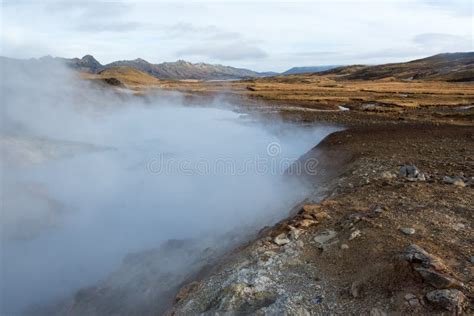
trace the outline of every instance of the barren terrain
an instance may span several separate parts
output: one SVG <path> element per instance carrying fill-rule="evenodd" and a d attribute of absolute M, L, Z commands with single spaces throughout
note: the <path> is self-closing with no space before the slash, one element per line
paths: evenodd
<path fill-rule="evenodd" d="M 174 306 L 167 311 L 171 314 L 182 315 L 199 313 L 266 314 L 368 314 L 372 315 L 399 314 L 472 314 L 474 258 L 473 209 L 474 201 L 474 86 L 468 82 L 403 79 L 392 77 L 375 80 L 357 80 L 340 78 L 336 72 L 323 74 L 304 74 L 238 81 L 159 81 L 160 91 L 180 91 L 191 100 L 238 99 L 244 105 L 238 110 L 266 119 L 276 116 L 289 120 L 307 123 L 330 122 L 345 126 L 345 130 L 331 135 L 301 159 L 316 158 L 320 161 L 318 179 L 324 179 L 327 186 L 315 188 L 314 194 L 290 211 L 288 218 L 275 226 L 263 229 L 257 238 L 219 258 L 209 267 L 187 279 L 176 296 Z M 143 95 L 151 88 L 147 83 L 133 86 L 136 95 Z M 126 83 L 126 75 L 116 73 L 117 79 Z M 328 197 L 320 201 L 321 189 Z"/>

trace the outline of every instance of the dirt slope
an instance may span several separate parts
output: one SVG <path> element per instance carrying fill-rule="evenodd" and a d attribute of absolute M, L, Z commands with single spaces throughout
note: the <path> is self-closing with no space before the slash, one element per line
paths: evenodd
<path fill-rule="evenodd" d="M 272 228 L 262 231 L 260 238 L 231 253 L 211 273 L 206 273 L 178 292 L 175 305 L 168 314 L 183 315 L 198 313 L 265 314 L 336 314 L 340 315 L 355 314 L 375 315 L 396 314 L 448 314 L 464 311 L 468 314 L 473 311 L 468 302 L 473 294 L 473 227 L 474 183 L 471 177 L 474 173 L 474 131 L 467 127 L 420 125 L 407 124 L 399 126 L 376 126 L 351 129 L 331 135 L 305 158 L 318 157 L 322 151 L 338 152 L 351 159 L 344 161 L 343 173 L 333 179 L 329 198 L 319 203 L 309 198 L 296 214 Z M 424 175 L 424 180 L 397 176 L 400 166 L 414 163 Z M 458 295 L 456 303 L 430 301 L 437 289 Z M 422 261 L 409 260 L 410 250 L 424 248 L 430 261 L 424 269 Z M 445 183 L 444 176 L 466 176 L 465 186 Z"/>

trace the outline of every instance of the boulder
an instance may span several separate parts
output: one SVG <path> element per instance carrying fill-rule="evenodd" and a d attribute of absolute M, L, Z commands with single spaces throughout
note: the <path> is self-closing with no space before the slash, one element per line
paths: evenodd
<path fill-rule="evenodd" d="M 402 177 L 409 179 L 407 180 L 416 181 L 425 181 L 426 179 L 425 175 L 419 171 L 419 170 L 416 166 L 412 165 L 403 165 L 402 167 L 401 165 L 399 172 L 399 176 Z"/>
<path fill-rule="evenodd" d="M 414 243 L 406 248 L 404 255 L 404 259 L 409 262 L 413 263 L 417 263 L 421 264 L 424 268 L 431 268 L 437 271 L 442 271 L 447 270 L 447 268 L 443 261 L 438 257 L 430 254 L 419 246 Z"/>
<path fill-rule="evenodd" d="M 280 234 L 274 238 L 274 243 L 280 246 L 284 245 L 289 243 L 290 241 L 285 233 L 282 233 Z"/>
<path fill-rule="evenodd" d="M 454 287 L 462 288 L 463 284 L 457 280 L 444 274 L 432 270 L 432 269 L 420 268 L 414 268 L 418 272 L 425 282 L 439 289 L 448 288 L 456 288 Z"/>
<path fill-rule="evenodd" d="M 463 307 L 466 302 L 466 296 L 460 291 L 456 289 L 444 289 L 440 290 L 435 290 L 430 292 L 426 294 L 426 299 L 430 302 L 443 308 L 456 314 L 461 314 Z"/>

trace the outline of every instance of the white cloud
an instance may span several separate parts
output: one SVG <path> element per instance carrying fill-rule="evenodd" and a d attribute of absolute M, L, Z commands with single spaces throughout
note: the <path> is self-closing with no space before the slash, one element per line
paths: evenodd
<path fill-rule="evenodd" d="M 417 45 L 418 44 L 424 48 L 428 48 L 441 51 L 456 51 L 473 50 L 473 42 L 472 38 L 467 38 L 460 36 L 448 34 L 438 33 L 423 33 L 415 36 L 414 41 Z"/>
<path fill-rule="evenodd" d="M 103 62 L 140 57 L 155 63 L 185 58 L 193 62 L 227 62 L 234 66 L 251 68 L 257 70 L 284 70 L 293 66 L 328 64 L 370 63 L 389 62 L 424 56 L 443 51 L 453 51 L 472 50 L 472 6 L 469 1 L 459 0 L 443 1 L 429 0 L 397 1 L 393 0 L 379 1 L 368 0 L 334 1 L 299 1 L 291 3 L 278 1 L 202 2 L 189 1 L 172 3 L 141 0 L 109 1 L 85 1 L 47 0 L 39 2 L 2 0 L 2 53 L 11 57 L 37 57 L 48 54 L 72 57 L 92 54 Z"/>
<path fill-rule="evenodd" d="M 230 61 L 248 59 L 260 59 L 268 56 L 266 52 L 254 45 L 243 42 L 234 41 L 229 43 L 215 45 L 212 42 L 201 45 L 193 46 L 183 49 L 176 53 L 180 56 L 194 56 L 205 57 L 209 59 L 215 59 L 221 61 Z"/>

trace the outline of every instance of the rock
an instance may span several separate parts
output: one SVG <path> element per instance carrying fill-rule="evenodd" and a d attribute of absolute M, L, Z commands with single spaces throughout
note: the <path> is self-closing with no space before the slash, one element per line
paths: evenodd
<path fill-rule="evenodd" d="M 458 180 L 460 180 L 464 182 L 465 178 L 460 176 L 456 176 L 452 177 L 448 176 L 444 176 L 443 178 L 443 182 L 447 184 L 453 184 Z"/>
<path fill-rule="evenodd" d="M 405 300 L 406 300 L 408 301 L 412 299 L 417 298 L 414 294 L 408 293 L 404 296 Z"/>
<path fill-rule="evenodd" d="M 386 171 L 382 173 L 381 176 L 382 179 L 390 181 L 391 180 L 397 177 L 396 176 L 396 175 L 390 172 Z"/>
<path fill-rule="evenodd" d="M 335 231 L 331 230 L 327 230 L 325 231 L 324 231 L 315 237 L 314 236 L 314 241 L 319 244 L 322 245 L 326 244 L 329 241 L 336 237 L 337 233 Z"/>
<path fill-rule="evenodd" d="M 309 214 L 306 214 L 306 213 L 301 216 L 305 219 L 310 219 L 311 220 L 315 218 L 311 215 Z"/>
<path fill-rule="evenodd" d="M 419 171 L 417 167 L 413 165 L 404 165 L 400 167 L 399 172 L 399 176 L 402 177 L 406 177 L 415 178 L 419 173 Z"/>
<path fill-rule="evenodd" d="M 454 225 L 453 223 L 453 228 L 457 231 L 464 229 L 465 229 L 465 225 L 462 223 L 455 223 Z"/>
<path fill-rule="evenodd" d="M 294 226 L 289 226 L 290 230 L 291 230 L 290 233 L 290 238 L 293 240 L 297 240 L 301 234 L 302 232 L 301 230 L 293 227 Z"/>
<path fill-rule="evenodd" d="M 436 288 L 440 289 L 447 288 L 452 288 L 457 287 L 462 288 L 463 284 L 457 280 L 441 273 L 439 273 L 430 269 L 420 268 L 415 268 L 415 271 L 417 271 L 423 279 L 423 280 Z"/>
<path fill-rule="evenodd" d="M 404 255 L 404 259 L 412 263 L 417 263 L 421 264 L 424 268 L 431 268 L 437 271 L 443 271 L 447 269 L 447 268 L 443 261 L 438 257 L 430 254 L 416 244 L 412 244 L 406 248 Z"/>
<path fill-rule="evenodd" d="M 296 240 L 296 245 L 297 247 L 302 248 L 304 247 L 304 242 L 300 240 L 298 240 L 297 242 Z"/>
<path fill-rule="evenodd" d="M 303 206 L 303 211 L 307 213 L 311 213 L 319 211 L 321 209 L 321 205 L 317 204 L 307 204 Z"/>
<path fill-rule="evenodd" d="M 316 297 L 312 299 L 312 303 L 315 304 L 321 304 L 323 301 L 323 297 L 321 296 L 316 296 Z"/>
<path fill-rule="evenodd" d="M 225 311 L 230 314 L 240 314 L 244 313 L 252 314 L 259 310 L 262 307 L 272 305 L 276 298 L 276 294 L 266 289 L 266 287 L 261 284 L 267 282 L 266 277 L 258 277 L 252 281 L 256 284 L 250 285 L 245 282 L 241 282 L 234 284 L 232 284 L 224 288 L 219 292 L 219 296 L 215 298 L 217 303 L 216 307 L 218 311 Z M 188 312 L 186 315 L 193 314 Z"/>
<path fill-rule="evenodd" d="M 322 207 L 323 206 L 333 206 L 338 204 L 338 202 L 334 200 L 328 199 L 321 202 Z"/>
<path fill-rule="evenodd" d="M 352 240 L 361 236 L 361 232 L 360 230 L 356 230 L 352 232 L 349 238 L 349 240 Z"/>
<path fill-rule="evenodd" d="M 299 227 L 304 228 L 310 227 L 310 226 L 318 224 L 318 222 L 314 220 L 307 219 L 303 219 L 303 220 L 298 221 L 296 225 Z"/>
<path fill-rule="evenodd" d="M 468 179 L 462 176 L 456 176 L 454 177 L 447 176 L 443 177 L 443 182 L 447 184 L 452 184 L 461 187 L 465 187 L 466 185 L 465 181 L 469 180 Z"/>
<path fill-rule="evenodd" d="M 378 206 L 374 209 L 373 213 L 378 216 L 379 215 L 382 213 L 383 213 L 384 209 L 380 206 Z"/>
<path fill-rule="evenodd" d="M 404 296 L 406 297 L 404 297 L 410 307 L 415 308 L 419 307 L 420 306 L 420 302 L 419 299 L 413 294 L 409 293 Z"/>
<path fill-rule="evenodd" d="M 471 256 L 469 260 L 471 264 L 474 264 L 474 256 Z"/>
<path fill-rule="evenodd" d="M 349 249 L 349 246 L 346 244 L 341 244 L 340 248 L 341 250 L 345 250 Z"/>
<path fill-rule="evenodd" d="M 432 303 L 457 314 L 461 314 L 464 305 L 466 301 L 466 297 L 461 291 L 454 289 L 443 289 L 441 290 L 435 290 L 428 293 L 426 295 L 427 300 Z"/>
<path fill-rule="evenodd" d="M 290 241 L 287 237 L 285 233 L 282 233 L 280 234 L 274 238 L 274 243 L 280 246 L 284 245 L 290 242 Z"/>
<path fill-rule="evenodd" d="M 125 87 L 125 86 L 119 79 L 112 77 L 110 78 L 106 78 L 102 79 L 105 83 L 110 85 L 112 86 L 121 87 Z"/>
<path fill-rule="evenodd" d="M 326 219 L 329 219 L 330 217 L 328 213 L 324 211 L 320 211 L 322 212 L 319 212 L 313 215 L 316 220 L 320 222 Z"/>
<path fill-rule="evenodd" d="M 360 295 L 360 284 L 356 282 L 354 282 L 351 284 L 351 288 L 350 290 L 351 294 L 354 298 L 358 298 Z"/>
<path fill-rule="evenodd" d="M 405 165 L 401 167 L 400 166 L 399 175 L 401 177 L 403 177 L 413 181 L 425 181 L 426 179 L 424 174 L 420 172 L 416 166 L 412 165 Z"/>
<path fill-rule="evenodd" d="M 412 235 L 416 233 L 415 229 L 407 227 L 404 227 L 400 228 L 400 231 L 406 235 Z"/>
<path fill-rule="evenodd" d="M 380 309 L 378 308 L 372 308 L 370 312 L 370 316 L 387 316 L 387 313 L 386 313 Z"/>

